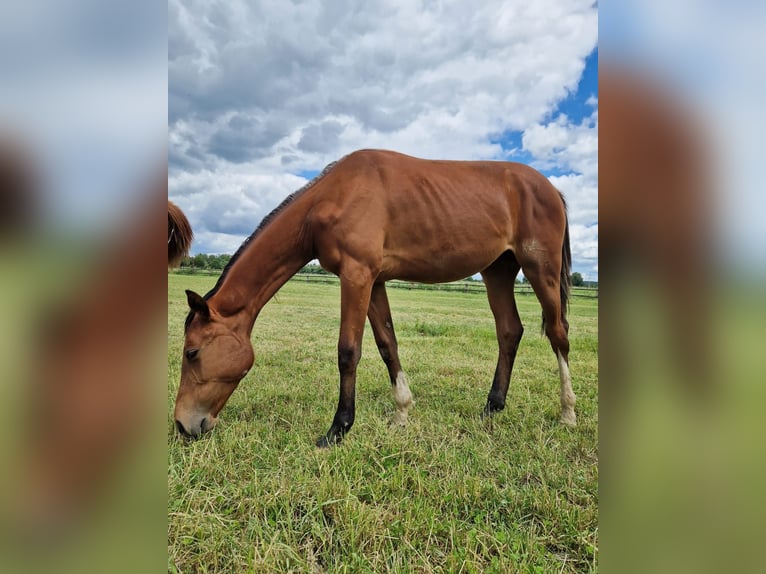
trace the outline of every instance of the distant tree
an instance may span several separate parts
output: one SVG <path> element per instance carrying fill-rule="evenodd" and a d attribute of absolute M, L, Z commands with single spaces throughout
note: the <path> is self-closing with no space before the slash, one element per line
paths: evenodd
<path fill-rule="evenodd" d="M 213 256 L 208 256 L 208 264 L 211 269 L 220 270 L 224 269 L 225 263 L 222 255 L 217 255 Z"/>
<path fill-rule="evenodd" d="M 583 286 L 584 283 L 582 275 L 578 272 L 573 272 L 571 278 L 571 282 L 573 286 Z"/>
<path fill-rule="evenodd" d="M 301 273 L 313 274 L 326 275 L 330 275 L 330 273 L 324 269 L 319 265 L 310 263 L 306 265 L 301 269 Z"/>
<path fill-rule="evenodd" d="M 196 254 L 192 259 L 192 266 L 195 268 L 202 269 L 206 268 L 207 264 L 207 254 Z"/>

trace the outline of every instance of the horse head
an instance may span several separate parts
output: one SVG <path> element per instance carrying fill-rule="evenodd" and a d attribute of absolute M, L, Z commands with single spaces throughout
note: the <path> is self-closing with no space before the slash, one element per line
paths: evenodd
<path fill-rule="evenodd" d="M 208 304 L 206 300 L 195 292 L 186 290 L 190 311 L 186 327 L 181 372 L 181 378 L 174 411 L 176 426 L 181 434 L 195 438 L 212 429 L 218 422 L 217 416 L 232 393 L 253 365 L 254 353 L 246 329 L 238 328 Z"/>

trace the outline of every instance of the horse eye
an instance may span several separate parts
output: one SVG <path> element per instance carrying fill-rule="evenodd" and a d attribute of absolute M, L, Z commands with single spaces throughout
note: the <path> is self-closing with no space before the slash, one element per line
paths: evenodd
<path fill-rule="evenodd" d="M 198 355 L 199 349 L 188 349 L 185 353 L 186 358 L 191 361 L 192 360 Z"/>

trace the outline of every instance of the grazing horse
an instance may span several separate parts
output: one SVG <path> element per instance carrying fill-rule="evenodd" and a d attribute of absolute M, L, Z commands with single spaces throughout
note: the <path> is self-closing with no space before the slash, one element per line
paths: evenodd
<path fill-rule="evenodd" d="M 575 425 L 574 398 L 568 364 L 568 324 L 565 317 L 570 283 L 570 254 L 567 215 L 563 197 L 542 174 L 523 164 L 487 161 L 431 161 L 382 150 L 363 150 L 352 153 L 326 168 L 320 175 L 270 213 L 234 255 L 213 288 L 204 297 L 187 290 L 190 311 L 186 321 L 180 384 L 175 407 L 176 427 L 182 434 L 196 437 L 215 426 L 219 411 L 255 361 L 250 336 L 259 312 L 281 286 L 313 258 L 340 278 L 341 312 L 338 358 L 340 377 L 339 403 L 330 429 L 316 444 L 322 448 L 339 442 L 354 423 L 356 370 L 360 357 L 365 318 L 369 318 L 376 344 L 388 369 L 396 406 L 395 423 L 405 425 L 413 399 L 400 360 L 384 282 L 395 279 L 427 283 L 450 282 L 481 272 L 496 324 L 499 358 L 484 412 L 486 416 L 504 408 L 512 367 L 523 329 L 514 298 L 514 282 L 521 268 L 542 304 L 544 330 L 558 360 L 561 389 L 561 423 Z"/>
<path fill-rule="evenodd" d="M 605 271 L 610 289 L 600 301 L 603 319 L 600 352 L 600 400 L 606 400 L 610 408 L 602 410 L 601 423 L 612 431 L 604 439 L 623 447 L 616 430 L 624 424 L 627 399 L 633 388 L 643 386 L 633 375 L 636 366 L 657 358 L 657 351 L 630 343 L 630 334 L 635 330 L 631 313 L 625 311 L 637 305 L 635 285 L 649 288 L 641 302 L 647 316 L 652 308 L 659 311 L 673 368 L 668 377 L 686 390 L 691 404 L 699 405 L 713 397 L 716 390 L 716 351 L 710 326 L 714 319 L 710 269 L 716 267 L 713 186 L 716 179 L 705 130 L 689 103 L 658 77 L 621 66 L 616 62 L 601 62 L 599 76 L 599 166 L 599 211 L 600 257 L 606 262 Z"/>
<path fill-rule="evenodd" d="M 44 303 L 45 314 L 37 332 L 30 342 L 35 360 L 29 369 L 31 396 L 26 420 L 29 424 L 22 457 L 18 464 L 8 464 L 8 472 L 18 469 L 22 486 L 17 494 L 20 515 L 15 522 L 36 532 L 64 533 L 91 504 L 101 499 L 103 487 L 112 480 L 126 457 L 131 454 L 140 432 L 151 418 L 151 404 L 156 392 L 156 369 L 151 351 L 165 327 L 167 308 L 167 262 L 165 269 L 159 248 L 162 238 L 161 206 L 167 199 L 167 174 L 164 169 L 153 178 L 146 190 L 136 190 L 135 206 L 105 234 L 96 236 L 102 249 L 95 258 L 79 258 L 78 272 L 86 279 L 66 296 L 58 294 L 61 288 L 52 289 L 59 295 L 53 303 Z M 43 257 L 41 272 L 51 264 Z"/>
<path fill-rule="evenodd" d="M 187 256 L 190 248 L 193 237 L 193 232 L 190 223 L 181 209 L 168 199 L 168 267 L 177 267 L 183 258 Z"/>

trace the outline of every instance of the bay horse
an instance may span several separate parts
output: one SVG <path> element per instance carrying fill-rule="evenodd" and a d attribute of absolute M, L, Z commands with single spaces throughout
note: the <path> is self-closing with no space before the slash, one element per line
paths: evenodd
<path fill-rule="evenodd" d="M 603 410 L 602 424 L 611 431 L 603 442 L 623 446 L 616 431 L 622 427 L 631 390 L 644 385 L 632 375 L 636 366 L 650 361 L 664 362 L 651 347 L 645 349 L 630 342 L 634 318 L 626 310 L 642 304 L 646 315 L 658 312 L 672 368 L 667 377 L 682 386 L 693 405 L 704 404 L 713 397 L 717 387 L 714 374 L 718 368 L 713 338 L 714 306 L 710 269 L 716 266 L 714 187 L 717 177 L 705 125 L 692 105 L 666 81 L 647 70 L 639 71 L 619 61 L 601 61 L 599 71 L 599 155 L 599 253 L 610 288 L 600 300 L 603 322 L 599 327 L 609 335 L 600 339 L 600 400 L 607 399 L 609 408 Z M 638 302 L 635 285 L 647 290 Z"/>
<path fill-rule="evenodd" d="M 393 279 L 427 283 L 450 282 L 481 272 L 495 322 L 500 355 L 484 411 L 486 417 L 504 408 L 514 360 L 523 330 L 514 297 L 514 281 L 521 268 L 542 305 L 543 327 L 559 363 L 561 423 L 576 425 L 575 404 L 568 363 L 569 344 L 566 311 L 569 294 L 571 258 L 565 200 L 544 175 L 523 164 L 494 161 L 445 161 L 420 159 L 389 151 L 363 150 L 351 153 L 327 168 L 268 215 L 234 255 L 213 288 L 205 296 L 186 290 L 190 311 L 186 319 L 180 384 L 174 414 L 178 432 L 194 438 L 213 428 L 224 404 L 255 362 L 250 336 L 260 310 L 291 277 L 313 258 L 340 278 L 341 314 L 337 357 L 340 376 L 339 401 L 330 430 L 316 442 L 320 448 L 339 443 L 354 423 L 356 367 L 360 359 L 365 317 L 369 319 L 379 352 L 388 370 L 396 406 L 394 424 L 405 425 L 413 398 L 400 360 L 384 282 Z"/>
<path fill-rule="evenodd" d="M 167 201 L 167 171 L 164 167 L 134 193 L 133 205 L 119 219 L 115 217 L 108 232 L 94 235 L 101 249 L 94 255 L 75 258 L 68 254 L 64 261 L 75 261 L 78 275 L 83 277 L 76 289 L 57 286 L 49 288 L 57 297 L 51 301 L 43 300 L 41 316 L 33 315 L 39 326 L 31 331 L 29 343 L 35 355 L 24 386 L 30 392 L 19 462 L 7 464 L 8 473 L 18 472 L 20 485 L 14 499 L 19 509 L 12 509 L 14 522 L 31 534 L 64 535 L 107 491 L 103 489 L 116 477 L 153 416 L 151 405 L 156 394 L 158 374 L 152 351 L 164 335 L 167 313 L 167 268 L 161 256 L 162 227 L 160 206 Z M 49 268 L 51 263 L 44 257 L 41 266 L 40 272 Z M 122 508 L 108 512 L 126 512 Z"/>

